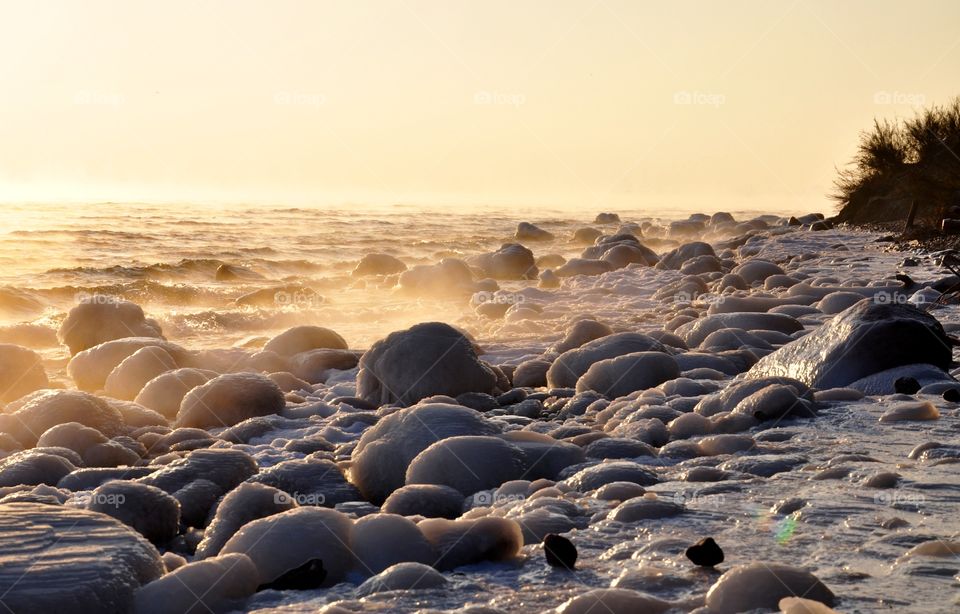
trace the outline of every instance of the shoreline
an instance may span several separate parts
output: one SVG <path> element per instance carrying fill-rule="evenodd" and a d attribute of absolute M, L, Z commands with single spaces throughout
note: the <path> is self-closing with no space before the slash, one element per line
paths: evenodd
<path fill-rule="evenodd" d="M 951 466 L 959 461 L 960 389 L 948 336 L 960 331 L 960 309 L 932 304 L 938 293 L 928 285 L 944 276 L 928 254 L 887 251 L 876 232 L 843 228 L 816 231 L 773 224 L 716 240 L 713 248 L 697 241 L 719 223 L 706 215 L 700 230 L 686 234 L 674 250 L 648 256 L 642 235 L 617 234 L 615 224 L 570 257 L 528 270 L 544 243 L 528 237 L 517 240 L 533 252 L 494 250 L 503 266 L 475 259 L 472 266 L 501 275 L 495 286 L 469 270 L 427 262 L 407 285 L 428 306 L 432 293 L 454 287 L 467 305 L 454 323 L 476 337 L 477 345 L 452 327 L 415 328 L 379 338 L 363 357 L 340 334 L 316 326 L 276 334 L 264 346 L 201 351 L 157 338 L 156 322 L 118 298 L 76 310 L 61 325 L 74 357 L 65 374 L 87 392 L 50 392 L 14 402 L 0 419 L 8 444 L 45 451 L 9 451 L 0 466 L 0 507 L 108 516 L 138 527 L 138 534 L 121 533 L 116 527 L 103 529 L 126 548 L 153 580 L 118 589 L 93 582 L 93 599 L 109 594 L 139 611 L 159 611 L 158 594 L 175 604 L 188 597 L 181 580 L 203 578 L 202 565 L 243 562 L 235 594 L 212 588 L 204 599 L 212 607 L 259 612 L 489 611 L 737 611 L 741 606 L 775 607 L 783 595 L 808 593 L 843 612 L 946 611 L 955 607 L 959 524 L 951 518 L 960 481 Z M 53 544 L 42 551 L 55 575 L 49 605 L 78 597 L 62 581 L 81 573 Z M 578 567 L 572 572 L 554 569 L 543 560 L 543 537 L 561 533 L 576 545 Z M 715 570 L 691 565 L 685 550 L 705 537 L 714 537 L 726 558 Z M 166 513 L 138 525 L 151 496 L 177 508 L 173 526 L 157 527 Z M 246 488 L 267 506 L 250 516 L 239 501 L 228 515 L 222 497 Z M 907 256 L 917 261 L 909 273 L 920 284 L 907 293 L 894 277 Z M 392 563 L 421 565 L 394 576 L 376 575 Z M 58 426 L 68 399 L 73 420 L 88 429 Z M 556 287 L 545 269 L 588 273 L 561 277 Z M 120 481 L 103 482 L 107 470 L 89 468 L 118 466 Z M 325 579 L 307 564 L 322 558 Z M 446 519 L 424 518 L 447 504 Z M 206 550 L 205 540 L 220 539 L 222 549 Z M 303 590 L 263 587 L 300 582 Z M 895 338 L 897 353 L 877 350 Z M 33 585 L 28 564 L 21 591 Z"/>

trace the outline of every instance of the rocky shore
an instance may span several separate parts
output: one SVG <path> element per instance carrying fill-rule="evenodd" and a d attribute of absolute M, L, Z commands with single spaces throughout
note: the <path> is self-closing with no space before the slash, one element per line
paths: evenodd
<path fill-rule="evenodd" d="M 717 212 L 655 228 L 604 215 L 563 235 L 521 221 L 512 241 L 490 252 L 408 266 L 394 257 L 371 253 L 360 259 L 352 276 L 418 300 L 458 300 L 468 312 L 457 322 L 424 321 L 358 349 L 332 328 L 306 323 L 242 347 L 197 350 L 164 337 L 163 326 L 135 303 L 107 295 L 88 296 L 59 323 L 58 340 L 69 352 L 67 388 L 56 387 L 49 362 L 27 346 L 0 344 L 0 603 L 10 612 L 565 612 L 949 612 L 960 606 L 960 525 L 957 521 L 960 399 L 954 355 L 960 310 L 939 294 L 947 279 L 934 254 L 910 255 L 885 247 L 878 232 L 826 228 L 820 216 L 745 220 Z M 575 258 L 551 253 L 558 241 L 578 246 Z M 909 255 L 911 284 L 896 279 Z"/>

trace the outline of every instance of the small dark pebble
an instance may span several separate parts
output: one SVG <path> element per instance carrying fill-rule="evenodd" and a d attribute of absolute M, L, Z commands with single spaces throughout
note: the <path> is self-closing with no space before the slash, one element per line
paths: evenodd
<path fill-rule="evenodd" d="M 909 377 L 901 377 L 896 380 L 894 384 L 895 392 L 903 394 L 915 394 L 920 390 L 921 386 L 919 382 L 915 378 Z"/>
<path fill-rule="evenodd" d="M 943 392 L 942 396 L 945 401 L 952 402 L 960 402 L 960 390 L 953 388 L 949 388 Z"/>
<path fill-rule="evenodd" d="M 547 534 L 544 539 L 543 542 L 546 559 L 549 565 L 570 570 L 574 568 L 578 555 L 575 545 L 568 539 L 556 534 Z"/>
<path fill-rule="evenodd" d="M 714 567 L 724 561 L 724 553 L 717 543 L 711 537 L 707 537 L 687 549 L 685 553 L 688 559 L 696 565 L 706 567 Z"/>
<path fill-rule="evenodd" d="M 327 574 L 321 559 L 312 559 L 303 565 L 285 573 L 270 583 L 259 586 L 258 591 L 270 589 L 277 590 L 307 590 L 319 588 L 326 578 Z"/>

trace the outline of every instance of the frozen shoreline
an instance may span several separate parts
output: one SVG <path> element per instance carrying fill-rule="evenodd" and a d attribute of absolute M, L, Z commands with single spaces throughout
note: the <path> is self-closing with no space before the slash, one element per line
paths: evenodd
<path fill-rule="evenodd" d="M 506 561 L 479 560 L 444 572 L 447 582 L 442 588 L 375 593 L 358 602 L 357 587 L 371 575 L 355 564 L 343 568 L 344 584 L 301 591 L 263 590 L 232 606 L 259 612 L 309 612 L 340 599 L 344 611 L 447 611 L 478 604 L 507 611 L 546 611 L 591 590 L 612 587 L 641 591 L 675 611 L 694 611 L 723 571 L 759 561 L 807 569 L 836 595 L 838 612 L 951 611 L 957 607 L 958 557 L 905 555 L 921 542 L 957 543 L 960 524 L 951 516 L 960 500 L 960 480 L 952 470 L 959 457 L 960 406 L 940 394 L 953 385 L 945 373 L 927 394 L 808 393 L 795 389 L 802 407 L 815 403 L 817 417 L 788 415 L 758 425 L 750 413 L 721 422 L 702 409 L 702 402 L 752 366 L 737 367 L 745 345 L 759 358 L 807 334 L 865 296 L 881 303 L 930 302 L 931 288 L 885 293 L 906 254 L 884 251 L 873 233 L 776 227 L 756 232 L 739 246 L 716 249 L 719 270 L 693 274 L 633 264 L 597 275 L 566 276 L 557 288 L 536 288 L 537 280 L 500 280 L 498 290 L 479 289 L 454 323 L 472 333 L 482 349 L 477 359 L 514 378 L 521 363 L 558 361 L 556 346 L 576 322 L 590 318 L 608 326 L 611 333 L 654 333 L 668 356 L 708 355 L 717 369 L 729 362 L 732 372 L 688 364 L 679 368 L 686 380 L 666 377 L 578 413 L 563 407 L 573 392 L 554 384 L 509 394 L 475 415 L 481 422 L 456 435 L 485 436 L 527 464 L 544 434 L 555 433 L 557 455 L 563 457 L 550 480 L 517 481 L 531 466 L 507 479 L 507 487 L 468 492 L 465 518 L 505 518 L 523 530 L 525 546 Z M 278 416 L 261 408 L 272 401 L 266 393 L 246 422 L 230 419 L 224 428 L 209 423 L 196 406 L 186 420 L 185 402 L 160 424 L 148 413 L 126 406 L 116 433 L 100 432 L 136 451 L 143 447 L 140 464 L 159 469 L 195 449 L 229 449 L 248 454 L 258 465 L 248 480 L 299 495 L 327 496 L 320 504 L 360 516 L 376 511 L 369 481 L 358 470 L 358 441 L 398 411 L 388 403 L 375 403 L 355 381 L 357 369 L 331 369 L 316 383 L 275 377 L 287 394 Z M 600 499 L 595 488 L 578 487 L 584 470 L 602 460 L 586 453 L 595 439 L 633 440 L 637 454 L 621 443 L 604 452 L 609 460 L 626 460 L 654 474 L 644 497 L 671 505 L 668 516 L 617 521 L 630 516 L 619 497 Z M 790 333 L 762 328 L 698 336 L 687 326 L 732 304 L 774 310 L 804 329 Z M 14 499 L 86 508 L 98 491 L 64 488 L 47 486 L 21 488 L 7 482 L 0 492 Z M 553 570 L 544 561 L 539 536 L 562 532 L 580 551 L 575 572 Z M 183 354 L 172 344 L 161 351 L 179 368 L 229 372 L 238 352 Z M 732 269 L 750 260 L 774 262 L 783 272 L 764 271 L 750 291 L 716 292 Z M 686 547 L 709 535 L 723 547 L 727 559 L 714 571 L 695 567 L 683 556 Z M 936 420 L 883 422 L 878 419 L 889 407 L 927 400 L 940 414 Z M 190 561 L 205 523 L 205 510 L 198 524 L 157 545 Z M 204 498 L 147 475 L 138 482 L 157 486 L 176 499 L 183 510 Z M 114 390 L 139 389 L 146 362 L 114 375 Z M 960 311 L 955 304 L 930 310 L 951 335 L 960 329 Z M 908 273 L 919 282 L 944 277 L 930 257 L 923 257 Z M 412 483 L 462 483 L 423 462 Z M 705 417 L 688 436 L 667 429 L 680 414 L 699 413 Z M 320 463 L 299 478 L 270 473 L 301 459 Z M 239 401 L 217 394 L 202 402 L 220 421 L 219 409 Z M 243 369 L 281 372 L 280 363 L 261 357 Z M 394 394 L 387 379 L 397 368 L 387 364 L 376 375 L 387 398 Z M 784 286 L 763 290 L 764 280 L 779 275 L 796 276 Z M 87 366 L 113 361 L 99 383 L 133 350 L 118 357 L 93 359 Z M 664 332 L 699 340 L 685 351 Z M 459 473 L 487 470 L 483 455 Z M 295 531 L 273 547 L 297 549 Z M 58 445 L 82 447 L 81 437 L 68 435 Z M 929 442 L 943 444 L 911 457 L 910 450 Z M 296 485 L 321 485 L 314 493 L 289 492 Z M 266 561 L 249 554 L 262 573 Z M 572 380 L 581 394 L 582 371 Z M 185 429 L 203 427 L 209 438 Z M 604 605 L 619 613 L 609 594 Z M 524 242 L 540 257 L 536 242 Z M 247 396 L 261 394 L 257 382 Z"/>

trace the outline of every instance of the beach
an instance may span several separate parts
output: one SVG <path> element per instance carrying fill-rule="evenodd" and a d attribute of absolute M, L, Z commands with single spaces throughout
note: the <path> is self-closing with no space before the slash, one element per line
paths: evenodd
<path fill-rule="evenodd" d="M 250 208 L 225 216 L 142 205 L 116 210 L 100 204 L 71 224 L 49 224 L 49 211 L 0 236 L 3 409 L 0 420 L 0 599 L 12 612 L 45 611 L 458 612 L 950 612 L 960 604 L 960 526 L 957 522 L 960 392 L 954 356 L 960 315 L 940 253 L 898 251 L 878 232 L 830 224 L 823 215 L 789 211 L 646 215 L 643 211 L 451 213 Z M 17 253 L 25 244 L 46 256 L 33 260 Z"/>

